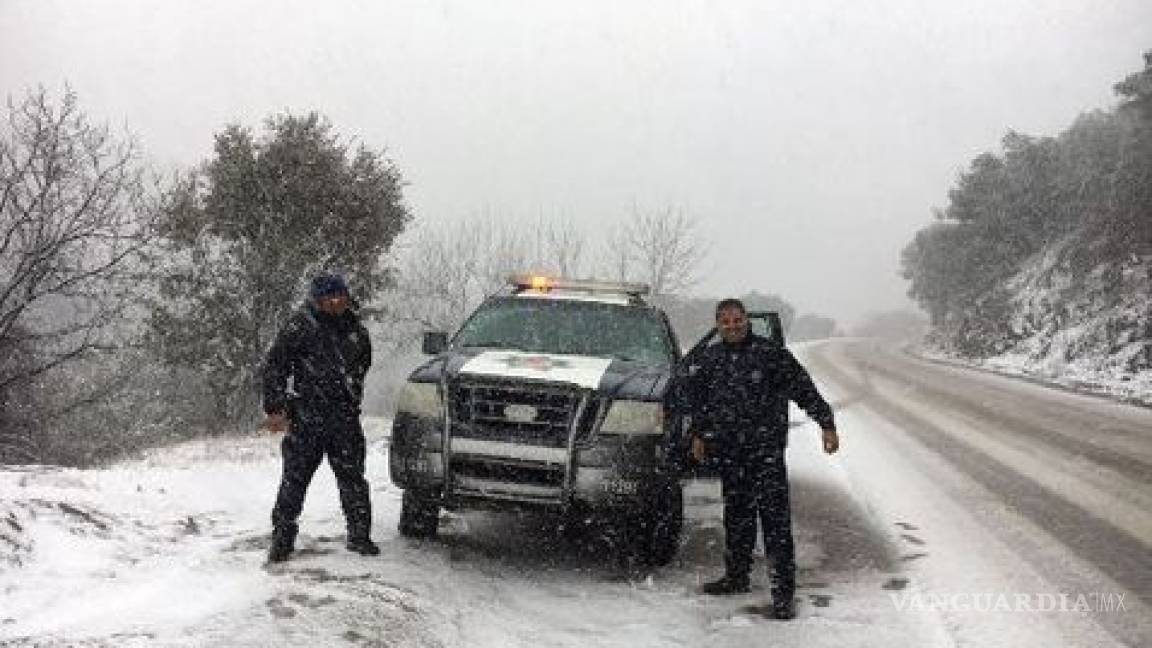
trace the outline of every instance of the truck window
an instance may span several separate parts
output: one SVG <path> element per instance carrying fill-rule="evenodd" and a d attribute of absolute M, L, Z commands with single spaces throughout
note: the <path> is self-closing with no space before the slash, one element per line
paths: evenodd
<path fill-rule="evenodd" d="M 474 313 L 458 332 L 453 344 L 464 347 L 490 347 L 534 352 L 607 357 L 663 366 L 673 363 L 671 341 L 661 319 L 655 312 L 641 308 L 605 303 L 526 298 L 503 298 L 490 300 Z"/>

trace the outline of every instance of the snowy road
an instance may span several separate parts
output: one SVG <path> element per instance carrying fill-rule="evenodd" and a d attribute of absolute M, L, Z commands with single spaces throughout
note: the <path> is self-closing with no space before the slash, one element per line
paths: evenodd
<path fill-rule="evenodd" d="M 1005 643 L 998 635 L 1016 638 L 1008 643 L 1103 645 L 1118 642 L 1144 646 L 1152 642 L 1149 602 L 1152 591 L 1152 410 L 1052 389 L 1009 378 L 918 360 L 876 341 L 835 341 L 810 350 L 809 369 L 837 391 L 843 413 L 859 436 L 843 462 L 878 511 L 917 522 L 923 555 L 909 573 L 926 594 L 1007 594 L 1013 610 L 988 614 L 948 610 L 949 624 L 960 644 Z M 1088 595 L 1091 611 L 1031 613 L 1015 608 L 1037 605 L 1041 594 Z M 892 468 L 881 475 L 866 474 L 887 461 Z M 1018 594 L 1028 595 L 1019 607 L 1014 600 Z"/>
<path fill-rule="evenodd" d="M 674 564 L 647 573 L 625 565 L 598 539 L 564 540 L 547 519 L 483 513 L 447 516 L 441 539 L 423 542 L 401 538 L 395 532 L 400 492 L 387 482 L 382 437 L 386 421 L 368 421 L 374 441 L 369 465 L 381 557 L 365 558 L 344 552 L 341 517 L 332 477 L 322 466 L 306 504 L 299 552 L 287 565 L 263 568 L 268 516 L 279 470 L 274 438 L 199 441 L 97 472 L 30 468 L 0 471 L 0 645 L 50 645 L 597 646 L 1065 646 L 1149 645 L 1149 618 L 1152 412 L 1054 391 L 1013 380 L 917 361 L 868 341 L 835 341 L 803 349 L 802 356 L 837 409 L 845 449 L 833 459 L 819 453 L 817 429 L 810 423 L 795 427 L 789 451 L 799 563 L 800 618 L 788 624 L 766 620 L 757 611 L 768 599 L 762 566 L 748 596 L 712 599 L 696 594 L 698 584 L 722 571 L 719 486 L 707 480 L 688 484 L 688 534 Z M 1057 596 L 1087 594 L 1111 604 L 1110 610 L 1045 609 Z M 1013 610 L 985 605 L 1007 597 Z"/>

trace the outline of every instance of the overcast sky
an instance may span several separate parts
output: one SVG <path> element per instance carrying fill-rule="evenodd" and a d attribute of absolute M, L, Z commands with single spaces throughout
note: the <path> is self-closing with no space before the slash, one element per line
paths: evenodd
<path fill-rule="evenodd" d="M 1142 67 L 1142 52 L 1152 48 L 1152 0 L 858 0 L 711 2 L 674 0 L 614 1 L 382 0 L 378 1 L 170 0 L 0 0 L 0 93 L 17 96 L 28 86 L 72 84 L 89 115 L 130 127 L 158 166 L 194 164 L 211 154 L 212 134 L 231 121 L 255 126 L 271 112 L 318 110 L 328 115 L 339 132 L 388 151 L 410 183 L 405 193 L 417 219 L 430 226 L 484 211 L 527 219 L 540 212 L 573 214 L 592 228 L 604 228 L 633 210 L 677 207 L 693 215 L 712 244 L 712 259 L 695 293 L 718 295 L 756 290 L 780 294 L 803 311 L 823 313 L 850 325 L 869 311 L 906 305 L 906 283 L 898 277 L 899 251 L 945 199 L 959 171 L 981 151 L 995 150 L 1006 129 L 1054 135 L 1084 110 L 1114 105 L 1111 84 Z"/>

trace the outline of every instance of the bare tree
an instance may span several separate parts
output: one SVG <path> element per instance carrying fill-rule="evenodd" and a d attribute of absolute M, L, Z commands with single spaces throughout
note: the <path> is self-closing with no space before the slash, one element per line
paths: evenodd
<path fill-rule="evenodd" d="M 540 223 L 538 230 L 543 238 L 543 249 L 540 254 L 541 260 L 546 268 L 563 277 L 579 277 L 583 275 L 583 257 L 586 246 L 586 237 L 570 216 L 562 216 L 556 219 Z"/>
<path fill-rule="evenodd" d="M 633 272 L 633 258 L 634 254 L 630 244 L 630 231 L 628 226 L 623 224 L 617 224 L 608 229 L 605 234 L 601 256 L 599 260 L 600 271 L 605 277 L 620 281 L 628 281 L 634 279 Z"/>
<path fill-rule="evenodd" d="M 14 395 L 54 370 L 82 361 L 93 352 L 115 346 L 115 338 L 134 286 L 133 273 L 149 239 L 151 216 L 135 143 L 130 137 L 114 138 L 106 126 L 92 126 L 78 107 L 76 96 L 69 88 L 57 104 L 42 87 L 18 101 L 9 98 L 7 121 L 0 126 L 0 359 L 0 418 L 13 417 Z M 9 421 L 0 431 L 0 461 L 6 456 L 32 456 L 27 430 L 20 431 Z"/>
<path fill-rule="evenodd" d="M 496 220 L 491 215 L 435 229 L 425 227 L 413 230 L 407 240 L 400 244 L 396 255 L 397 283 L 389 295 L 386 318 L 396 329 L 395 334 L 411 341 L 420 330 L 450 330 L 455 328 L 485 296 L 499 290 L 510 273 L 525 271 L 533 262 L 530 239 L 524 229 Z M 396 340 L 399 345 L 405 344 L 405 340 Z"/>
<path fill-rule="evenodd" d="M 655 211 L 646 211 L 635 207 L 629 222 L 609 232 L 605 245 L 604 262 L 608 273 L 615 279 L 641 281 L 649 285 L 654 296 L 659 297 L 678 294 L 694 285 L 698 279 L 697 273 L 708 252 L 707 243 L 697 234 L 695 221 L 682 210 L 668 207 Z"/>
<path fill-rule="evenodd" d="M 466 221 L 413 229 L 402 238 L 394 254 L 397 284 L 387 295 L 386 316 L 390 346 L 397 348 L 411 347 L 421 330 L 451 330 L 459 325 L 483 298 L 503 286 L 509 273 L 541 271 L 571 277 L 581 275 L 586 238 L 571 219 L 540 220 L 531 228 L 487 214 Z M 670 296 L 693 285 L 707 246 L 696 235 L 694 221 L 681 211 L 667 209 L 650 213 L 636 211 L 633 221 L 609 231 L 598 266 L 603 274 L 614 279 L 648 281 L 655 296 Z"/>

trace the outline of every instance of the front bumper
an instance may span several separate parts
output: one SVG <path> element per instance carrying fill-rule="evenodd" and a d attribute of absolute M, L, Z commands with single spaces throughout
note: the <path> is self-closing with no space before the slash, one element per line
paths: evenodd
<path fill-rule="evenodd" d="M 420 490 L 440 497 L 443 505 L 450 508 L 538 508 L 565 509 L 575 504 L 601 509 L 637 508 L 659 496 L 678 481 L 678 474 L 665 466 L 661 437 L 654 435 L 592 435 L 579 445 L 561 448 L 458 437 L 452 438 L 445 445 L 436 422 L 398 415 L 394 421 L 389 462 L 393 482 L 402 488 Z"/>

